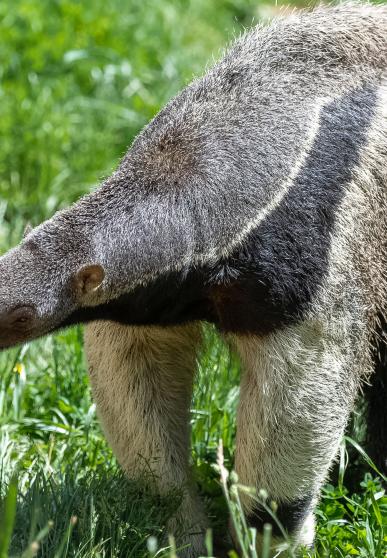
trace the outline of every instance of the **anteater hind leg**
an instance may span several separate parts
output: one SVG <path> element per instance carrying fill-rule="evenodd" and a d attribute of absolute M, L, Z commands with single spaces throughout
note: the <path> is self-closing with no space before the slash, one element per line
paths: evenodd
<path fill-rule="evenodd" d="M 259 489 L 265 489 L 269 497 L 269 501 L 274 500 L 278 506 L 277 514 L 283 526 L 297 543 L 312 545 L 314 537 L 314 508 L 319 496 L 320 488 L 335 456 L 353 403 L 357 385 L 352 367 L 356 365 L 356 350 L 362 351 L 361 343 L 357 345 L 345 337 L 345 329 L 339 324 L 326 325 L 316 320 L 302 323 L 264 337 L 236 336 L 232 340 L 240 355 L 243 369 L 240 405 L 238 413 L 236 458 L 235 467 L 241 483 Z M 271 518 L 251 498 L 246 496 L 243 503 L 248 521 L 259 530 Z M 273 534 L 280 536 L 280 529 L 274 523 Z"/>
<path fill-rule="evenodd" d="M 182 556 L 198 556 L 203 550 L 203 533 L 206 521 L 198 499 L 191 485 L 189 471 L 189 412 L 198 346 L 200 342 L 200 330 L 197 325 L 171 328 L 141 327 L 128 327 L 108 322 L 100 322 L 87 326 L 85 342 L 93 394 L 105 434 L 125 472 L 132 478 L 140 477 L 149 466 L 153 469 L 159 492 L 164 493 L 176 488 L 183 491 L 183 500 L 176 518 L 169 526 L 170 531 L 187 533 L 177 542 L 181 545 L 189 545 L 189 549 L 178 554 Z"/>

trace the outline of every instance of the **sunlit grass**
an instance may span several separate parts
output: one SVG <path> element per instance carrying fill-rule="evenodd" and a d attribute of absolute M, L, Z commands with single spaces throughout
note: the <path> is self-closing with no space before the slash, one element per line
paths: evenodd
<path fill-rule="evenodd" d="M 81 329 L 75 329 L 32 344 L 24 349 L 1 354 L 0 410 L 0 493 L 5 496 L 11 476 L 18 472 L 19 500 L 11 548 L 11 555 L 19 555 L 34 542 L 39 533 L 47 527 L 48 531 L 40 543 L 40 555 L 48 558 L 55 555 L 68 531 L 72 516 L 78 517 L 65 548 L 57 556 L 76 556 L 83 558 L 94 556 L 147 556 L 147 538 L 154 535 L 162 546 L 166 519 L 174 512 L 178 503 L 178 494 L 161 499 L 151 495 L 152 477 L 142 484 L 124 479 L 101 433 L 88 387 L 82 349 Z M 213 518 L 215 537 L 225 537 L 228 511 L 219 481 L 219 472 L 214 468 L 219 439 L 223 439 L 225 463 L 228 469 L 232 469 L 238 382 L 238 363 L 214 337 L 214 332 L 210 328 L 206 333 L 206 342 L 201 360 L 192 409 L 192 418 L 195 476 L 209 512 Z M 387 500 L 377 473 L 370 467 L 354 492 L 346 489 L 345 446 L 336 485 L 326 485 L 318 512 L 318 538 L 315 552 L 307 555 L 315 557 L 353 555 L 383 557 L 386 546 Z"/>

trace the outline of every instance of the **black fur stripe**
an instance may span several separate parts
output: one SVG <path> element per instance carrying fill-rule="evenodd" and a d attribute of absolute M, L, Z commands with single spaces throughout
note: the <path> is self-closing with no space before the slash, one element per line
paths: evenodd
<path fill-rule="evenodd" d="M 221 327 L 225 330 L 264 333 L 300 319 L 312 300 L 327 272 L 331 239 L 337 211 L 353 172 L 359 161 L 361 150 L 367 139 L 367 134 L 374 114 L 377 97 L 375 89 L 358 89 L 332 102 L 323 108 L 320 118 L 320 126 L 309 156 L 298 177 L 281 203 L 248 237 L 241 248 L 234 251 L 233 255 L 216 268 L 216 272 L 221 279 L 215 291 Z M 236 277 L 225 288 L 224 277 Z"/>

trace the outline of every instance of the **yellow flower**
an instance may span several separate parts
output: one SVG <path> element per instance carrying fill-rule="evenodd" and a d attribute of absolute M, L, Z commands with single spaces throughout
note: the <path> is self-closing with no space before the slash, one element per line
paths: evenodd
<path fill-rule="evenodd" d="M 22 374 L 23 370 L 23 365 L 20 363 L 16 363 L 15 367 L 13 368 L 13 372 L 18 373 L 20 375 Z"/>

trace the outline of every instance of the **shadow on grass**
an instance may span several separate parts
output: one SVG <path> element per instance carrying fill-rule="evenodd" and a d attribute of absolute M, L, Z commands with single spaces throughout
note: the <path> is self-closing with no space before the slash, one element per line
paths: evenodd
<path fill-rule="evenodd" d="M 34 478 L 30 486 L 19 498 L 11 546 L 11 555 L 20 555 L 30 545 L 37 533 L 46 527 L 49 522 L 53 523 L 48 533 L 40 543 L 39 558 L 50 558 L 57 556 L 108 556 L 134 558 L 148 556 L 147 547 L 147 538 L 152 535 L 162 542 L 167 520 L 172 516 L 179 504 L 181 496 L 175 493 L 164 497 L 155 496 L 150 481 L 136 482 L 130 481 L 120 472 L 103 469 L 90 472 L 81 478 L 69 468 L 63 475 L 47 476 L 39 472 Z M 77 519 L 73 529 L 69 531 L 69 525 L 74 515 Z"/>

